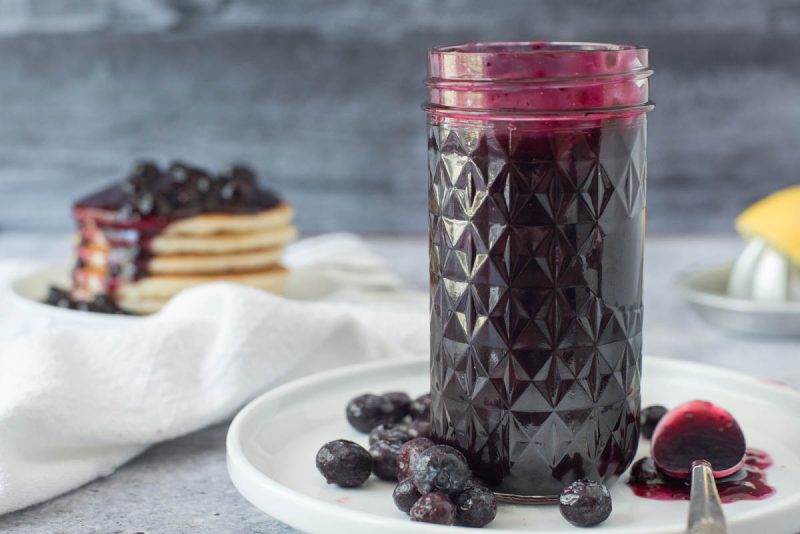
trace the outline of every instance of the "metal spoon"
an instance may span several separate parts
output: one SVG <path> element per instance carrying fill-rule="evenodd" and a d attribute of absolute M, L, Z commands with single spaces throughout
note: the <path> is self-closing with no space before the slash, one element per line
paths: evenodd
<path fill-rule="evenodd" d="M 682 405 L 668 412 L 657 425 L 651 441 L 651 454 L 659 470 L 672 477 L 691 480 L 691 490 L 687 534 L 726 534 L 727 530 L 724 515 L 714 479 L 732 475 L 744 465 L 746 446 L 742 430 L 731 414 L 722 408 L 707 401 L 694 400 Z"/>

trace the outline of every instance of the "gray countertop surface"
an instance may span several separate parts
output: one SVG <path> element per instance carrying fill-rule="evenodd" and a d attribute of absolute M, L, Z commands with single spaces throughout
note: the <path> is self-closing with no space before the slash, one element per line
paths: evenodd
<path fill-rule="evenodd" d="M 227 477 L 225 461 L 226 423 L 154 446 L 110 476 L 96 481 L 53 500 L 0 517 L 0 532 L 11 534 L 103 533 L 110 534 L 293 532 L 291 528 L 263 514 L 240 496 Z M 691 267 L 712 264 L 734 258 L 743 245 L 737 238 L 729 236 L 655 236 L 647 239 L 645 289 L 645 354 L 710 363 L 739 370 L 754 376 L 779 381 L 800 389 L 800 343 L 794 341 L 738 337 L 702 324 L 674 292 L 673 282 L 678 272 Z M 427 282 L 427 248 L 423 237 L 369 238 L 371 242 L 410 286 L 425 290 Z M 32 258 L 62 261 L 69 251 L 68 237 L 0 233 L 0 259 Z"/>

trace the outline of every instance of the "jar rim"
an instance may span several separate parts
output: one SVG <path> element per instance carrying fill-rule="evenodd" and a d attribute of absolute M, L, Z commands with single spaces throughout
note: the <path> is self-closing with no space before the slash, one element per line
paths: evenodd
<path fill-rule="evenodd" d="M 434 113 L 504 112 L 514 110 L 519 113 L 586 112 L 642 108 L 648 104 L 648 77 L 652 74 L 648 59 L 649 49 L 635 45 L 583 42 L 475 42 L 429 49 L 428 54 L 428 77 L 425 81 L 428 91 L 428 105 Z"/>
<path fill-rule="evenodd" d="M 470 42 L 465 44 L 432 48 L 428 52 L 428 81 L 438 84 L 461 80 L 478 81 L 539 81 L 605 77 L 612 75 L 634 76 L 640 74 L 649 74 L 648 48 L 635 45 L 583 42 L 520 41 L 516 42 Z"/>
<path fill-rule="evenodd" d="M 469 55 L 518 55 L 579 53 L 580 54 L 603 53 L 621 51 L 647 50 L 645 46 L 630 44 L 619 44 L 596 42 L 558 41 L 496 41 L 494 42 L 469 42 L 457 45 L 450 45 L 435 47 L 428 50 L 430 54 L 442 55 L 446 54 Z"/>

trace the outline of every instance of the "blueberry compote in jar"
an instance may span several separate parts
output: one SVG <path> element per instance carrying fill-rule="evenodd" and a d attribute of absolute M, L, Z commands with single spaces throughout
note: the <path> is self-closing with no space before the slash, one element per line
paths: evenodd
<path fill-rule="evenodd" d="M 642 309 L 642 276 L 646 170 L 646 114 L 652 107 L 648 100 L 648 52 L 644 48 L 606 44 L 536 42 L 532 43 L 476 43 L 434 49 L 429 52 L 428 112 L 432 420 L 435 437 L 464 451 L 477 475 L 486 480 L 502 499 L 517 502 L 552 502 L 566 485 L 581 478 L 612 482 L 634 459 L 639 433 Z"/>

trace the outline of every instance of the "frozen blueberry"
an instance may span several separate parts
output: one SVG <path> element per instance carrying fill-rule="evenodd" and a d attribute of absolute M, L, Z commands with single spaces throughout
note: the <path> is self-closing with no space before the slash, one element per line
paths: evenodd
<path fill-rule="evenodd" d="M 258 193 L 255 175 L 250 169 L 243 166 L 234 166 L 229 170 L 218 178 L 220 187 L 218 193 L 219 198 L 223 203 L 236 205 L 237 204 L 245 203 L 253 199 Z"/>
<path fill-rule="evenodd" d="M 154 161 L 145 160 L 137 163 L 132 174 L 136 176 L 143 176 L 148 180 L 153 182 L 159 179 L 161 172 L 158 166 Z"/>
<path fill-rule="evenodd" d="M 245 193 L 243 193 L 239 185 L 233 181 L 225 181 L 220 184 L 218 193 L 219 199 L 224 203 L 231 204 L 235 204 L 239 202 L 242 202 L 247 198 Z"/>
<path fill-rule="evenodd" d="M 169 177 L 175 184 L 183 184 L 188 182 L 190 178 L 191 167 L 179 161 L 173 161 L 170 165 L 167 171 Z"/>
<path fill-rule="evenodd" d="M 48 294 L 45 301 L 48 304 L 64 308 L 69 308 L 72 304 L 72 298 L 69 291 L 51 286 L 48 291 Z"/>
<path fill-rule="evenodd" d="M 608 489 L 601 483 L 589 480 L 578 480 L 566 487 L 561 493 L 559 501 L 561 515 L 574 526 L 587 527 L 596 525 L 606 520 L 612 512 L 612 503 Z"/>
<path fill-rule="evenodd" d="M 371 445 L 381 440 L 396 443 L 400 445 L 410 440 L 412 437 L 407 426 L 403 424 L 383 424 L 373 428 L 369 435 L 369 444 Z"/>
<path fill-rule="evenodd" d="M 655 427 L 661 419 L 668 411 L 666 407 L 659 405 L 653 405 L 643 409 L 641 413 L 641 421 L 640 428 L 642 437 L 649 439 L 652 437 Z"/>
<path fill-rule="evenodd" d="M 202 194 L 206 194 L 210 192 L 214 184 L 212 177 L 200 171 L 196 176 L 194 182 L 194 186 L 198 193 Z"/>
<path fill-rule="evenodd" d="M 121 313 L 121 311 L 112 300 L 107 297 L 101 295 L 96 297 L 92 304 L 92 311 L 94 311 L 102 313 L 117 314 Z"/>
<path fill-rule="evenodd" d="M 112 314 L 120 314 L 124 313 L 112 300 L 105 296 L 98 296 L 93 300 L 78 300 L 74 299 L 69 291 L 54 287 L 50 287 L 45 303 L 60 307 L 84 311 L 96 312 Z"/>
<path fill-rule="evenodd" d="M 173 184 L 169 192 L 169 202 L 173 210 L 189 209 L 190 210 L 199 210 L 203 204 L 205 196 L 200 194 L 195 185 L 194 178 L 186 172 L 180 171 L 172 178 Z"/>
<path fill-rule="evenodd" d="M 369 477 L 372 471 L 372 459 L 369 452 L 359 445 L 351 441 L 345 440 L 336 440 L 325 444 L 318 452 L 316 458 L 316 466 L 329 484 L 336 484 L 342 487 L 354 487 L 363 484 Z"/>
<path fill-rule="evenodd" d="M 349 422 L 355 429 L 361 432 L 368 433 L 374 428 L 382 424 L 387 424 L 394 423 L 394 406 L 388 398 L 368 393 L 359 396 L 351 400 L 346 407 L 346 415 Z"/>
<path fill-rule="evenodd" d="M 653 459 L 649 457 L 646 457 L 639 460 L 632 465 L 629 476 L 629 482 L 637 485 L 658 484 L 664 482 L 659 472 Z"/>
<path fill-rule="evenodd" d="M 443 493 L 429 493 L 422 496 L 411 508 L 409 514 L 412 521 L 423 522 L 446 525 L 452 525 L 455 523 L 456 513 L 455 507 L 447 494 Z"/>
<path fill-rule="evenodd" d="M 89 301 L 74 301 L 71 307 L 79 311 L 84 311 L 88 312 L 92 311 L 92 303 Z"/>
<path fill-rule="evenodd" d="M 249 167 L 239 164 L 231 167 L 220 176 L 231 180 L 243 185 L 254 186 L 256 185 L 257 181 L 255 173 Z"/>
<path fill-rule="evenodd" d="M 476 488 L 488 489 L 484 481 L 477 477 L 473 475 L 468 480 L 465 487 L 465 492 L 471 489 Z"/>
<path fill-rule="evenodd" d="M 143 192 L 137 196 L 135 203 L 137 212 L 142 215 L 147 216 L 154 214 L 156 206 L 156 202 L 154 194 L 150 192 Z"/>
<path fill-rule="evenodd" d="M 455 501 L 456 507 L 456 521 L 458 525 L 475 528 L 480 528 L 491 522 L 496 517 L 497 506 L 495 494 L 485 487 L 473 487 L 460 493 Z"/>
<path fill-rule="evenodd" d="M 389 399 L 395 407 L 395 413 L 396 421 L 400 421 L 409 414 L 409 410 L 411 403 L 410 397 L 405 392 L 388 392 L 383 394 L 383 396 Z"/>
<path fill-rule="evenodd" d="M 430 418 L 430 413 L 431 399 L 430 394 L 424 394 L 417 398 L 410 404 L 409 413 L 414 420 L 421 420 L 428 421 Z"/>
<path fill-rule="evenodd" d="M 393 492 L 393 500 L 398 509 L 408 514 L 414 504 L 420 499 L 421 495 L 414 484 L 412 479 L 408 478 L 398 483 Z"/>
<path fill-rule="evenodd" d="M 208 175 L 202 169 L 192 166 L 181 161 L 173 161 L 170 165 L 167 171 L 167 174 L 172 181 L 176 183 L 189 183 L 201 175 Z"/>
<path fill-rule="evenodd" d="M 171 164 L 167 173 L 174 186 L 178 188 L 180 192 L 178 199 L 180 206 L 186 206 L 191 204 L 196 208 L 206 200 L 206 195 L 212 188 L 214 180 L 205 170 L 177 161 Z"/>
<path fill-rule="evenodd" d="M 387 441 L 378 441 L 370 446 L 369 453 L 372 458 L 372 471 L 379 479 L 390 481 L 397 481 L 397 471 L 398 457 L 401 444 Z"/>
<path fill-rule="evenodd" d="M 416 438 L 405 443 L 401 446 L 398 458 L 398 479 L 403 480 L 412 477 L 411 465 L 419 454 L 425 450 L 436 445 L 430 439 L 424 438 Z"/>
<path fill-rule="evenodd" d="M 471 475 L 470 470 L 462 453 L 448 445 L 435 445 L 420 453 L 412 462 L 412 472 L 415 484 L 421 493 L 442 492 L 454 495 L 464 490 Z"/>
<path fill-rule="evenodd" d="M 143 193 L 152 192 L 159 180 L 161 173 L 157 166 L 151 162 L 143 162 L 138 164 L 131 173 L 120 185 L 123 192 L 130 196 L 135 197 Z"/>
<path fill-rule="evenodd" d="M 415 420 L 408 424 L 408 433 L 411 438 L 415 438 L 422 437 L 431 439 L 432 435 L 432 425 L 427 421 L 419 420 Z"/>

